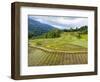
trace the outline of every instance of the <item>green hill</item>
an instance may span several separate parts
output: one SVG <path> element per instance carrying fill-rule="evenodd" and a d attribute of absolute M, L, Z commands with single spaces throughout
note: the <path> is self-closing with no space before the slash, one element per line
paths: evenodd
<path fill-rule="evenodd" d="M 52 50 L 65 51 L 87 51 L 87 49 L 88 43 L 87 45 L 88 39 L 87 34 L 82 34 L 80 35 L 76 32 L 63 32 L 59 35 L 61 36 L 57 38 L 45 38 L 33 39 L 29 39 L 29 45 L 32 46 L 38 46 Z"/>

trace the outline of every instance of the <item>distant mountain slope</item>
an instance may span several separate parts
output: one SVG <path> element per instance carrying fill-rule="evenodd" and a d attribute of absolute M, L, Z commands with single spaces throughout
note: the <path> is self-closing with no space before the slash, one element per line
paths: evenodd
<path fill-rule="evenodd" d="M 41 23 L 33 19 L 29 18 L 28 19 L 28 33 L 32 33 L 33 35 L 33 37 L 41 35 L 44 33 L 45 33 L 53 29 L 54 29 L 54 27 L 50 25 Z"/>

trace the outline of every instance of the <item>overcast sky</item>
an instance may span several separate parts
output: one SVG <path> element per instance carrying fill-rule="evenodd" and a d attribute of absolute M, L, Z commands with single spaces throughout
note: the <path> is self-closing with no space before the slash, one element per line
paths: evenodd
<path fill-rule="evenodd" d="M 64 29 L 74 28 L 78 27 L 78 28 L 82 26 L 87 25 L 88 27 L 88 18 L 86 17 L 73 17 L 67 16 L 61 17 L 63 16 L 29 16 L 29 18 L 30 18 L 37 21 L 41 23 L 48 24 L 52 26 L 57 28 Z"/>

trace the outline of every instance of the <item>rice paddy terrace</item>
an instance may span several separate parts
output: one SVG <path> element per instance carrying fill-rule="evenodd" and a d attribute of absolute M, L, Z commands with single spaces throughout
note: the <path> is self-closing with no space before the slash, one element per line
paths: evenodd
<path fill-rule="evenodd" d="M 75 34 L 71 35 L 73 34 L 67 33 L 63 33 L 61 37 L 60 38 L 44 39 L 33 39 L 29 40 L 28 51 L 28 65 L 31 66 L 45 66 L 60 65 L 68 65 L 87 64 L 88 62 L 88 51 L 87 46 L 88 48 L 87 40 L 88 42 L 87 35 L 85 34 L 80 36 L 82 37 L 80 39 L 75 36 Z"/>
<path fill-rule="evenodd" d="M 79 64 L 87 64 L 87 52 L 76 52 L 72 53 L 68 52 L 61 52 L 51 51 L 45 50 L 38 48 L 34 47 L 30 47 L 29 50 L 29 52 L 28 59 L 29 57 L 28 62 L 29 66 L 41 66 L 56 65 L 64 65 Z"/>

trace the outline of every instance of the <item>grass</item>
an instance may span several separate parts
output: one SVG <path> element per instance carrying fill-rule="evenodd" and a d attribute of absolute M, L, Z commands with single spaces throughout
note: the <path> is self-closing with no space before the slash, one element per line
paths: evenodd
<path fill-rule="evenodd" d="M 57 38 L 53 38 L 43 39 L 45 38 L 41 39 L 30 39 L 29 41 L 29 45 L 34 46 L 38 46 L 53 50 L 69 51 L 87 51 L 87 43 L 88 39 L 87 38 L 87 34 L 82 34 L 80 39 L 79 37 L 78 39 L 77 34 L 78 33 L 73 32 L 65 32 L 61 34 L 61 37 Z"/>

